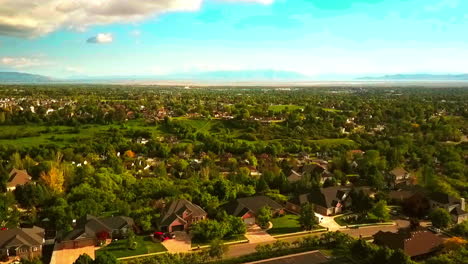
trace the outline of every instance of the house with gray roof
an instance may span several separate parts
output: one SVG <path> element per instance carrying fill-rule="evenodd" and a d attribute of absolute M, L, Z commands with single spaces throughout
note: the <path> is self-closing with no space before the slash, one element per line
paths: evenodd
<path fill-rule="evenodd" d="M 464 220 L 468 220 L 468 212 L 466 212 L 465 203 L 465 199 L 461 198 L 459 199 L 444 193 L 437 192 L 432 194 L 429 196 L 430 200 L 430 205 L 431 209 L 442 208 L 448 211 L 452 217 L 453 223 L 460 223 L 464 221 Z"/>
<path fill-rule="evenodd" d="M 261 208 L 265 207 L 269 207 L 272 211 L 273 215 L 283 214 L 285 207 L 270 198 L 266 196 L 254 196 L 252 197 L 240 198 L 228 204 L 226 208 L 227 213 L 242 218 L 244 222 L 248 225 L 252 225 L 256 223 L 256 218 Z"/>
<path fill-rule="evenodd" d="M 31 228 L 16 228 L 10 229 L 0 230 L 0 257 L 7 257 L 15 259 L 29 259 L 38 258 L 42 256 L 42 247 L 45 242 L 44 238 L 45 234 L 44 229 L 35 226 Z"/>
<path fill-rule="evenodd" d="M 120 238 L 125 237 L 127 233 L 131 230 L 135 229 L 135 224 L 133 219 L 129 217 L 121 216 L 110 217 L 102 218 L 98 218 L 92 215 L 88 215 L 80 220 L 76 223 L 75 229 L 63 237 L 62 241 L 75 241 L 77 242 L 81 240 L 94 241 L 95 244 L 99 240 Z"/>
<path fill-rule="evenodd" d="M 184 199 L 179 199 L 181 200 L 176 200 L 170 203 L 168 207 L 164 211 L 163 216 L 161 220 L 160 226 L 162 231 L 167 232 L 181 231 L 185 231 L 189 229 L 191 225 L 202 220 L 206 219 L 207 213 L 199 206 L 194 204 L 189 201 Z"/>

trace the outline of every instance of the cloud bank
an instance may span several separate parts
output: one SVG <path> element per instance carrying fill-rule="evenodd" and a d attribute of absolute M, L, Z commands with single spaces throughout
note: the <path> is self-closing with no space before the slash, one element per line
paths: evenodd
<path fill-rule="evenodd" d="M 180 12 L 195 11 L 199 10 L 204 0 L 0 0 L 0 35 L 28 38 L 41 36 L 52 32 L 62 28 L 81 31 L 92 25 L 103 25 L 117 23 L 129 23 L 141 21 L 163 13 L 172 12 Z M 219 0 L 226 2 L 247 2 L 263 4 L 271 4 L 275 0 Z"/>

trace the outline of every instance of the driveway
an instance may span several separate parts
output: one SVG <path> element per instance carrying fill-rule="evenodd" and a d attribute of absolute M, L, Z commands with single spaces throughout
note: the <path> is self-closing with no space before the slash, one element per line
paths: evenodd
<path fill-rule="evenodd" d="M 274 238 L 269 234 L 265 231 L 261 229 L 258 225 L 254 225 L 250 227 L 249 227 L 247 232 L 245 235 L 245 236 L 249 241 L 250 244 L 260 243 L 267 242 L 275 241 L 276 239 Z"/>
<path fill-rule="evenodd" d="M 73 264 L 80 255 L 85 254 L 89 255 L 92 259 L 95 259 L 95 250 L 99 248 L 97 248 L 93 246 L 87 246 L 89 247 L 85 247 L 74 249 L 70 249 L 56 250 L 54 249 L 50 263 L 51 264 Z"/>
<path fill-rule="evenodd" d="M 328 228 L 329 231 L 337 231 L 344 228 L 345 227 L 340 226 L 333 218 L 337 216 L 326 216 L 316 214 L 319 218 L 323 220 L 319 224 L 325 228 Z"/>
<path fill-rule="evenodd" d="M 185 232 L 174 232 L 176 237 L 175 239 L 171 239 L 167 240 L 162 243 L 169 253 L 182 253 L 189 252 L 191 249 L 191 237 Z"/>

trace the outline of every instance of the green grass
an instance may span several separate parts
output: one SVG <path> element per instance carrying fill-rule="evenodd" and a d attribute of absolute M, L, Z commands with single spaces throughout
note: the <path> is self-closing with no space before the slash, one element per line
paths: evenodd
<path fill-rule="evenodd" d="M 247 238 L 243 235 L 238 235 L 240 236 L 236 236 L 228 238 L 222 239 L 222 242 L 225 243 L 240 241 L 247 240 Z M 196 247 L 201 246 L 199 247 L 206 246 L 210 245 L 211 242 L 198 242 L 194 240 L 192 240 L 192 247 Z"/>
<path fill-rule="evenodd" d="M 281 217 L 273 218 L 271 221 L 273 225 L 272 229 L 268 230 L 267 232 L 271 235 L 279 235 L 283 234 L 294 233 L 303 231 L 298 221 L 299 217 L 298 215 L 292 215 L 289 214 Z"/>
<path fill-rule="evenodd" d="M 51 144 L 55 144 L 61 147 L 63 147 L 74 141 L 82 141 L 86 139 L 92 138 L 99 134 L 105 133 L 110 128 L 116 128 L 122 131 L 133 129 L 149 130 L 155 136 L 161 135 L 162 132 L 160 131 L 158 126 L 147 126 L 142 120 L 133 120 L 121 125 L 116 124 L 104 125 L 83 125 L 78 127 L 78 133 L 73 132 L 74 127 L 64 126 L 53 126 L 31 125 L 14 125 L 0 126 L 0 145 L 11 145 L 19 147 L 28 147 Z M 16 134 L 16 137 L 11 136 Z"/>
<path fill-rule="evenodd" d="M 352 140 L 344 138 L 341 138 L 337 139 L 329 139 L 311 140 L 310 142 L 320 145 L 324 146 L 333 147 L 339 146 L 341 145 L 345 145 L 353 147 L 357 146 L 356 142 L 355 142 Z"/>
<path fill-rule="evenodd" d="M 269 106 L 268 110 L 270 110 L 274 112 L 282 112 L 282 111 L 287 109 L 288 111 L 292 111 L 305 108 L 303 106 L 293 105 L 272 105 L 270 106 Z"/>
<path fill-rule="evenodd" d="M 167 250 L 161 243 L 157 242 L 153 242 L 149 236 L 136 236 L 136 240 L 138 244 L 136 250 L 131 250 L 127 248 L 127 240 L 125 239 L 115 241 L 108 245 L 96 251 L 96 255 L 105 252 L 111 253 L 113 255 L 118 258 L 134 256 L 167 251 Z"/>

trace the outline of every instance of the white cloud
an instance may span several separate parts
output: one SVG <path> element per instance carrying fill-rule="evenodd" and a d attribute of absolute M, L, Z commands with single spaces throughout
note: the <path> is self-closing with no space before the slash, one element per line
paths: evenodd
<path fill-rule="evenodd" d="M 0 58 L 0 64 L 12 68 L 20 69 L 23 68 L 27 68 L 44 65 L 47 64 L 47 63 L 37 58 L 19 57 L 4 57 Z"/>
<path fill-rule="evenodd" d="M 113 41 L 113 35 L 110 33 L 100 33 L 95 36 L 88 39 L 87 42 L 88 43 L 97 44 L 101 44 L 112 43 Z"/>
<path fill-rule="evenodd" d="M 76 67 L 70 66 L 68 67 L 65 68 L 65 69 L 67 72 L 76 74 L 77 73 L 83 73 L 84 71 L 84 69 L 80 67 Z"/>
<path fill-rule="evenodd" d="M 20 37 L 35 37 L 47 34 L 61 28 L 65 28 L 75 30 L 83 30 L 92 25 L 103 25 L 115 23 L 128 23 L 141 21 L 162 13 L 181 11 L 195 11 L 199 10 L 204 0 L 0 0 L 0 35 L 4 35 Z M 270 4 L 275 0 L 221 0 L 227 2 L 250 2 L 264 4 Z"/>
<path fill-rule="evenodd" d="M 142 33 L 140 30 L 134 30 L 130 32 L 130 35 L 134 37 L 140 37 Z"/>

